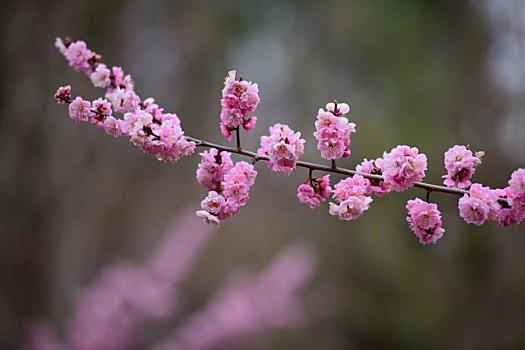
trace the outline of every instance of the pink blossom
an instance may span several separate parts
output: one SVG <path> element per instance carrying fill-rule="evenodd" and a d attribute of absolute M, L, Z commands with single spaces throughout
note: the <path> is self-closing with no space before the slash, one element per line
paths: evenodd
<path fill-rule="evenodd" d="M 407 201 L 406 208 L 408 211 L 407 221 L 415 235 L 418 237 L 421 244 L 433 244 L 442 237 L 445 230 L 442 228 L 441 215 L 436 203 L 428 203 L 418 198 Z"/>
<path fill-rule="evenodd" d="M 347 199 L 342 201 L 337 204 L 338 201 L 329 203 L 329 214 L 334 216 L 338 216 L 339 220 L 346 220 L 344 221 L 353 220 L 359 218 L 365 211 L 369 209 L 370 203 L 373 201 L 371 197 L 362 195 L 356 196 L 352 195 Z"/>
<path fill-rule="evenodd" d="M 522 222 L 525 218 L 525 209 L 520 201 L 514 199 L 511 192 L 510 187 L 503 189 L 495 189 L 490 192 L 498 199 L 494 201 L 493 208 L 493 213 L 491 219 L 495 221 L 500 226 L 505 226 L 516 225 Z"/>
<path fill-rule="evenodd" d="M 209 212 L 205 210 L 200 210 L 196 212 L 196 216 L 202 219 L 204 223 L 216 225 L 220 223 L 220 221 L 217 216 L 212 214 Z"/>
<path fill-rule="evenodd" d="M 372 201 L 372 198 L 366 195 L 368 186 L 368 181 L 362 176 L 357 174 L 342 180 L 334 186 L 333 194 L 334 202 L 330 202 L 329 213 L 331 215 L 338 216 L 340 220 L 353 220 L 361 216 L 369 207 Z"/>
<path fill-rule="evenodd" d="M 57 103 L 57 104 L 62 105 L 68 101 L 70 101 L 72 97 L 71 92 L 71 87 L 72 86 L 68 85 L 66 86 L 62 86 L 58 88 L 55 94 L 55 99 Z"/>
<path fill-rule="evenodd" d="M 74 120 L 78 122 L 84 122 L 88 121 L 92 113 L 90 109 L 91 105 L 89 101 L 84 100 L 80 97 L 76 97 L 69 106 L 69 116 Z"/>
<path fill-rule="evenodd" d="M 315 124 L 316 128 L 314 135 L 318 142 L 317 148 L 321 152 L 321 156 L 325 159 L 336 159 L 350 156 L 351 152 L 348 148 L 350 144 L 350 134 L 355 132 L 355 124 L 348 121 L 343 115 L 349 112 L 349 106 L 345 103 L 338 104 L 336 103 L 329 103 L 326 105 L 327 111 L 319 109 Z"/>
<path fill-rule="evenodd" d="M 427 167 L 427 157 L 423 154 L 419 154 L 418 148 L 404 145 L 395 147 L 389 154 L 384 151 L 383 158 L 378 158 L 375 162 L 375 164 L 381 171 L 386 183 L 395 191 L 400 192 L 405 190 L 412 186 L 416 182 L 420 181 L 424 178 Z"/>
<path fill-rule="evenodd" d="M 375 195 L 380 197 L 387 193 L 391 191 L 390 185 L 386 182 L 381 180 L 370 179 L 366 179 L 367 183 L 367 195 Z M 362 163 L 356 166 L 356 171 L 363 174 L 382 175 L 381 171 L 375 164 L 375 160 L 370 160 L 364 159 Z"/>
<path fill-rule="evenodd" d="M 97 87 L 101 88 L 105 88 L 109 86 L 111 82 L 110 75 L 111 75 L 111 71 L 109 70 L 105 64 L 98 64 L 94 72 L 90 75 L 90 79 L 94 86 Z"/>
<path fill-rule="evenodd" d="M 92 113 L 91 123 L 96 126 L 100 128 L 104 127 L 104 122 L 106 118 L 112 115 L 111 104 L 105 99 L 99 98 L 92 102 L 92 109 L 98 113 Z"/>
<path fill-rule="evenodd" d="M 339 198 L 341 200 L 345 200 L 352 196 L 366 195 L 368 185 L 367 180 L 362 176 L 357 174 L 342 180 L 336 184 L 333 192 L 335 197 Z"/>
<path fill-rule="evenodd" d="M 103 123 L 103 127 L 107 134 L 114 137 L 119 137 L 122 133 L 120 128 L 120 124 L 119 124 L 117 119 L 111 116 L 110 116 L 106 118 L 105 118 Z"/>
<path fill-rule="evenodd" d="M 117 87 L 119 88 L 109 90 L 106 94 L 106 98 L 108 98 L 112 104 L 115 111 L 119 113 L 134 112 L 138 110 L 140 102 L 140 97 L 132 90 L 128 90 Z"/>
<path fill-rule="evenodd" d="M 209 149 L 211 150 L 200 153 L 201 160 L 198 166 L 196 174 L 197 180 L 201 185 L 210 190 L 221 192 L 221 184 L 224 178 L 224 174 L 230 170 L 233 166 L 230 152 L 220 151 L 214 148 Z"/>
<path fill-rule="evenodd" d="M 179 286 L 187 275 L 201 249 L 211 236 L 211 229 L 207 226 L 200 224 L 190 211 L 178 217 L 159 242 L 153 254 L 141 265 L 134 265 L 129 262 L 123 261 L 104 267 L 92 283 L 82 288 L 77 295 L 73 308 L 73 314 L 66 333 L 64 349 L 87 350 L 120 350 L 134 348 L 139 332 L 147 321 L 163 319 L 174 314 L 179 298 Z"/>
<path fill-rule="evenodd" d="M 465 146 L 455 145 L 446 152 L 444 156 L 444 161 L 447 174 L 443 176 L 445 185 L 449 187 L 468 188 L 471 184 L 470 180 L 475 171 L 476 167 L 481 163 L 481 157 L 483 156 L 483 152 L 476 152 L 475 154 Z"/>
<path fill-rule="evenodd" d="M 241 79 L 235 80 L 236 71 L 230 71 L 225 79 L 224 88 L 222 92 L 220 122 L 220 130 L 224 137 L 230 142 L 232 137 L 232 132 L 241 126 L 246 130 L 251 130 L 255 125 L 257 118 L 249 114 L 255 110 L 260 100 L 258 93 L 258 84 Z"/>
<path fill-rule="evenodd" d="M 213 214 L 217 215 L 221 210 L 224 205 L 225 205 L 226 201 L 224 197 L 220 195 L 215 191 L 210 191 L 207 196 L 201 203 L 201 207 L 204 211 L 205 210 L 211 214 Z"/>
<path fill-rule="evenodd" d="M 59 37 L 57 37 L 54 44 L 57 49 L 58 49 L 61 54 L 65 56 L 67 49 L 67 48 L 63 40 Z"/>
<path fill-rule="evenodd" d="M 511 199 L 512 205 L 514 207 L 521 211 L 525 211 L 525 168 L 521 168 L 516 170 L 512 173 L 511 178 L 508 182 L 508 186 L 507 191 Z"/>
<path fill-rule="evenodd" d="M 254 183 L 257 173 L 251 164 L 242 161 L 235 164 L 224 176 L 224 180 L 222 184 L 224 195 L 227 200 L 237 204 L 240 206 L 244 206 L 249 198 L 249 192 L 250 188 Z"/>
<path fill-rule="evenodd" d="M 317 207 L 328 198 L 332 190 L 330 184 L 329 175 L 326 175 L 320 178 L 315 178 L 307 181 L 299 186 L 297 196 L 300 202 L 308 205 L 312 209 Z"/>
<path fill-rule="evenodd" d="M 220 186 L 222 193 L 220 194 L 215 191 L 209 192 L 208 196 L 201 204 L 203 210 L 197 212 L 197 216 L 201 217 L 206 223 L 218 224 L 221 220 L 229 218 L 235 215 L 242 206 L 246 205 L 249 198 L 250 187 L 254 185 L 257 173 L 254 169 L 253 165 L 243 161 L 237 163 L 224 174 L 222 182 Z M 205 154 L 203 157 L 209 158 L 210 154 Z"/>
<path fill-rule="evenodd" d="M 296 133 L 286 125 L 278 123 L 269 128 L 270 136 L 261 136 L 261 145 L 257 152 L 261 156 L 265 156 L 269 158 L 268 165 L 271 170 L 284 172 L 289 175 L 295 169 L 297 161 L 304 153 L 304 144 L 305 140 L 300 138 L 301 133 Z"/>
<path fill-rule="evenodd" d="M 229 349 L 236 345 L 240 345 L 250 337 L 268 329 L 288 329 L 298 325 L 307 317 L 297 295 L 299 291 L 312 276 L 315 263 L 315 255 L 307 246 L 297 245 L 286 249 L 277 256 L 264 271 L 257 275 L 244 273 L 238 275 L 223 286 L 205 308 L 192 314 L 168 339 L 154 346 L 153 350 L 199 350 L 224 348 Z"/>
<path fill-rule="evenodd" d="M 471 223 L 477 225 L 481 225 L 490 219 L 494 219 L 501 208 L 497 202 L 497 198 L 496 192 L 487 187 L 485 187 L 480 184 L 475 183 L 470 186 L 469 194 L 465 194 L 458 202 L 459 214 L 467 223 Z"/>
<path fill-rule="evenodd" d="M 59 50 L 64 52 L 68 61 L 89 75 L 95 86 L 107 88 L 105 96 L 108 100 L 100 99 L 93 102 L 93 107 L 98 113 L 87 112 L 77 101 L 70 105 L 70 114 L 75 120 L 86 121 L 91 117 L 91 122 L 113 136 L 127 136 L 131 142 L 145 152 L 154 155 L 159 161 L 174 162 L 184 156 L 188 156 L 194 153 L 196 144 L 185 137 L 178 117 L 174 114 L 167 113 L 155 103 L 153 97 L 142 101 L 134 91 L 134 84 L 130 75 L 126 75 L 121 67 L 113 66 L 110 71 L 106 65 L 100 62 L 101 56 L 90 51 L 84 42 L 80 41 L 74 42 L 58 39 L 55 44 Z M 66 87 L 56 93 L 63 96 L 60 102 L 68 99 L 71 90 Z M 117 113 L 123 113 L 125 118 L 119 119 L 112 117 L 112 109 Z M 83 102 L 84 107 L 88 102 Z M 110 107 L 107 101 L 111 103 Z"/>
<path fill-rule="evenodd" d="M 81 70 L 85 71 L 89 69 L 90 65 L 88 61 L 94 53 L 88 49 L 86 43 L 83 41 L 77 41 L 70 44 L 65 51 L 64 55 L 68 61 L 70 66 L 76 70 Z M 61 47 L 58 48 L 61 49 Z"/>

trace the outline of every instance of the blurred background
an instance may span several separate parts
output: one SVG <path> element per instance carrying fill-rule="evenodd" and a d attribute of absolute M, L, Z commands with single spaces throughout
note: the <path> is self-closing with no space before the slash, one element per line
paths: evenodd
<path fill-rule="evenodd" d="M 352 138 L 352 157 L 338 164 L 352 168 L 364 158 L 375 158 L 398 144 L 415 145 L 430 158 L 426 181 L 441 183 L 443 153 L 454 144 L 468 144 L 487 153 L 474 178 L 492 187 L 504 187 L 513 169 L 525 166 L 525 2 L 521 0 L 275 1 L 90 1 L 21 1 L 4 4 L 1 13 L 0 108 L 0 349 L 20 349 L 27 342 L 29 325 L 36 319 L 43 321 L 61 337 L 67 332 L 77 291 L 92 283 L 103 267 L 121 258 L 141 265 L 152 253 L 179 212 L 195 208 L 207 192 L 194 180 L 198 157 L 185 158 L 174 164 L 164 164 L 143 153 L 124 140 L 111 138 L 95 128 L 71 122 L 64 107 L 56 105 L 52 96 L 59 85 L 72 84 L 73 94 L 95 99 L 100 93 L 83 74 L 73 72 L 53 45 L 56 35 L 85 40 L 110 65 L 119 65 L 136 80 L 136 91 L 143 97 L 152 96 L 167 110 L 178 114 L 188 135 L 224 144 L 218 129 L 219 102 L 225 74 L 234 68 L 247 79 L 259 83 L 261 100 L 256 129 L 243 137 L 243 145 L 254 150 L 270 125 L 281 121 L 302 132 L 306 142 L 305 160 L 321 162 L 312 136 L 317 109 L 333 99 L 352 104 L 351 119 L 358 127 Z M 317 250 L 317 270 L 301 293 L 313 317 L 301 326 L 286 331 L 262 332 L 239 349 L 525 349 L 525 225 L 503 229 L 491 224 L 480 227 L 465 224 L 457 214 L 457 197 L 432 193 L 442 212 L 446 234 L 435 246 L 421 246 L 406 224 L 405 200 L 426 194 L 417 189 L 375 200 L 370 210 L 356 222 L 342 222 L 328 215 L 326 205 L 314 211 L 296 201 L 296 188 L 308 175 L 300 168 L 290 176 L 270 172 L 259 163 L 259 174 L 248 205 L 234 218 L 223 223 L 202 249 L 182 286 L 186 306 L 177 319 L 150 329 L 145 341 L 134 345 L 139 350 L 159 340 L 186 315 L 203 307 L 233 271 L 241 267 L 260 272 L 283 247 L 304 240 Z"/>

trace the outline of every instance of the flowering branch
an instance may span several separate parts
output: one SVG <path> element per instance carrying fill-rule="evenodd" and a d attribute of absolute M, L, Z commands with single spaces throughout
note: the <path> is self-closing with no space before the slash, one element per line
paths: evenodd
<path fill-rule="evenodd" d="M 304 153 L 304 139 L 287 125 L 278 123 L 269 128 L 269 135 L 261 137 L 260 148 L 255 152 L 243 149 L 240 140 L 241 127 L 247 131 L 254 129 L 257 119 L 253 114 L 260 101 L 258 85 L 242 78 L 236 79 L 234 71 L 230 71 L 225 79 L 221 102 L 220 131 L 227 141 L 232 142 L 234 131 L 236 135 L 236 147 L 224 146 L 184 135 L 179 118 L 175 114 L 165 113 L 151 97 L 143 100 L 135 93 L 133 80 L 119 67 L 108 68 L 101 61 L 101 56 L 89 50 L 84 42 L 58 38 L 55 44 L 73 68 L 84 72 L 96 87 L 106 88 L 105 99 L 99 98 L 91 103 L 79 97 L 72 99 L 70 86 L 60 87 L 55 96 L 59 104 L 69 103 L 69 117 L 79 122 L 90 122 L 115 137 L 124 136 L 146 153 L 155 155 L 159 160 L 174 162 L 184 156 L 191 156 L 197 147 L 210 148 L 200 154 L 201 158 L 197 171 L 197 181 L 209 191 L 196 214 L 206 222 L 216 224 L 235 215 L 248 202 L 250 189 L 254 185 L 257 174 L 254 164 L 261 161 L 273 171 L 289 174 L 297 167 L 308 168 L 308 179 L 297 188 L 297 197 L 300 202 L 316 208 L 332 194 L 332 200 L 329 204 L 329 214 L 344 220 L 355 220 L 368 210 L 373 201 L 372 196 L 379 197 L 391 192 L 402 192 L 414 186 L 426 190 L 426 202 L 418 198 L 407 201 L 408 223 L 422 244 L 435 243 L 443 234 L 441 215 L 436 204 L 429 203 L 431 191 L 462 196 L 458 202 L 459 214 L 467 223 L 479 225 L 492 220 L 501 226 L 516 225 L 525 219 L 525 168 L 514 171 L 506 188 L 494 189 L 470 182 L 484 152 L 472 152 L 468 146 L 453 145 L 444 155 L 444 163 L 447 174 L 443 176 L 445 186 L 422 182 L 427 170 L 427 157 L 416 148 L 404 145 L 398 146 L 374 160 L 365 159 L 353 170 L 336 166 L 336 159 L 351 157 L 350 136 L 356 132 L 356 124 L 349 121 L 350 105 L 334 101 L 319 109 L 315 123 L 316 130 L 314 134 L 321 157 L 331 162 L 330 166 L 298 160 Z M 329 175 L 318 178 L 312 178 L 313 171 L 349 176 L 337 183 L 332 191 Z M 234 164 L 230 154 L 238 154 L 251 158 L 251 163 L 241 161 Z M 113 110 L 123 115 L 123 119 L 112 117 Z"/>
<path fill-rule="evenodd" d="M 237 147 L 235 148 L 213 143 L 188 136 L 185 136 L 187 140 L 194 142 L 196 147 L 214 148 L 220 151 L 233 153 L 249 157 L 255 162 L 262 161 L 269 161 L 269 157 L 259 155 L 255 152 L 243 149 L 240 143 L 239 129 L 236 129 L 237 139 Z M 310 169 L 309 175 L 310 179 L 314 170 L 322 171 L 328 173 L 332 173 L 346 175 L 353 175 L 357 174 L 371 180 L 384 181 L 384 176 L 358 172 L 354 170 L 338 167 L 335 164 L 335 160 L 332 161 L 330 166 L 302 161 L 297 161 L 295 166 Z M 457 188 L 452 188 L 428 183 L 422 182 L 415 182 L 413 186 L 427 190 L 427 193 L 434 192 L 439 192 L 458 195 L 468 194 L 468 191 Z M 90 109 L 91 112 L 101 117 L 107 117 L 107 116 L 95 109 Z M 68 104 L 72 103 L 71 99 L 60 96 L 56 97 Z"/>

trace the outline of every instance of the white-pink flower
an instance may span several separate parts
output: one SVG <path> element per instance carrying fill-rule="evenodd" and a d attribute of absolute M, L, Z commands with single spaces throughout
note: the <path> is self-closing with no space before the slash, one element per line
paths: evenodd
<path fill-rule="evenodd" d="M 257 118 L 251 114 L 256 108 L 260 100 L 258 93 L 259 92 L 257 84 L 242 79 L 236 80 L 236 71 L 230 71 L 226 78 L 222 92 L 220 122 L 220 129 L 224 137 L 229 141 L 231 141 L 233 131 L 241 126 L 246 130 L 252 129 L 255 125 Z"/>
<path fill-rule="evenodd" d="M 418 198 L 407 201 L 406 208 L 408 212 L 407 221 L 415 235 L 418 237 L 421 244 L 433 244 L 442 237 L 445 230 L 442 228 L 441 215 L 436 203 L 428 203 Z"/>
<path fill-rule="evenodd" d="M 316 122 L 315 121 L 316 131 L 313 136 L 319 141 L 317 147 L 323 158 L 331 160 L 350 156 L 351 152 L 348 148 L 350 144 L 350 134 L 355 132 L 355 124 L 348 121 L 348 119 L 343 115 L 349 112 L 349 106 L 345 103 L 329 103 L 326 105 L 327 111 L 319 109 Z"/>
<path fill-rule="evenodd" d="M 301 133 L 295 132 L 286 125 L 278 123 L 269 128 L 270 136 L 261 136 L 261 145 L 257 152 L 261 156 L 265 156 L 269 158 L 268 165 L 272 171 L 280 171 L 289 175 L 295 169 L 297 161 L 304 153 L 304 146 L 305 140 L 300 138 Z"/>
<path fill-rule="evenodd" d="M 111 73 L 111 72 L 107 67 L 105 64 L 98 64 L 93 73 L 91 73 L 90 78 L 91 81 L 95 87 L 104 88 L 108 87 L 110 85 L 111 81 L 110 77 Z"/>
<path fill-rule="evenodd" d="M 230 152 L 219 151 L 215 148 L 210 148 L 210 150 L 200 153 L 201 159 L 196 172 L 197 181 L 203 186 L 208 189 L 220 192 L 221 190 L 221 184 L 224 179 L 224 174 L 230 170 L 233 166 Z"/>
<path fill-rule="evenodd" d="M 465 146 L 461 145 L 455 145 L 446 152 L 444 156 L 444 162 L 447 174 L 443 176 L 445 185 L 449 187 L 468 188 L 471 184 L 470 180 L 475 171 L 476 167 L 481 163 L 481 157 L 483 156 L 483 152 L 476 152 L 475 154 Z"/>
<path fill-rule="evenodd" d="M 414 183 L 420 181 L 424 178 L 427 167 L 427 159 L 425 155 L 420 153 L 416 147 L 411 147 L 404 145 L 393 148 L 389 153 L 384 152 L 383 157 L 376 160 L 375 163 L 381 171 L 386 183 L 388 183 L 392 190 L 399 192 L 403 191 L 413 186 Z"/>
<path fill-rule="evenodd" d="M 380 197 L 387 193 L 391 191 L 390 185 L 386 182 L 382 180 L 370 179 L 366 179 L 367 183 L 367 195 L 374 195 Z M 364 159 L 362 163 L 356 166 L 356 171 L 363 174 L 380 175 L 382 174 L 380 169 L 375 165 L 375 160 L 370 160 Z"/>
<path fill-rule="evenodd" d="M 373 201 L 371 197 L 366 195 L 368 185 L 367 180 L 360 175 L 357 174 L 342 180 L 334 186 L 333 194 L 334 202 L 329 203 L 329 215 L 338 216 L 340 220 L 354 220 L 361 216 L 365 211 L 369 209 L 370 205 Z"/>
<path fill-rule="evenodd" d="M 74 120 L 78 122 L 84 122 L 88 121 L 92 113 L 90 109 L 91 107 L 91 103 L 85 100 L 80 97 L 76 97 L 69 106 L 69 116 Z"/>
<path fill-rule="evenodd" d="M 477 225 L 481 225 L 490 219 L 494 219 L 501 208 L 497 201 L 498 197 L 496 192 L 488 187 L 485 187 L 480 184 L 475 183 L 470 186 L 469 193 L 460 198 L 458 204 L 459 214 L 467 223 L 471 223 Z"/>
<path fill-rule="evenodd" d="M 298 191 L 297 196 L 300 203 L 308 204 L 311 209 L 318 207 L 320 204 L 326 200 L 332 191 L 330 185 L 329 175 L 325 175 L 324 177 L 311 179 L 302 184 L 298 187 Z"/>

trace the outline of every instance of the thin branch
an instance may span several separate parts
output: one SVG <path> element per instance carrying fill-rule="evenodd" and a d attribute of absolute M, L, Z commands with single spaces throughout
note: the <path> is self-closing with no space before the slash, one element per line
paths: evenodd
<path fill-rule="evenodd" d="M 353 175 L 358 174 L 368 179 L 384 181 L 383 176 L 358 172 L 354 170 L 317 164 L 303 161 L 297 161 L 296 166 L 306 168 L 312 171 L 315 170 L 323 171 L 329 173 L 335 173 L 345 175 Z M 263 160 L 268 160 L 268 157 L 260 156 L 253 152 L 242 149 L 238 150 L 235 148 L 216 144 L 187 136 L 187 139 L 196 143 L 197 147 L 202 147 L 215 148 L 219 150 L 233 153 L 249 157 L 256 161 Z M 458 195 L 468 194 L 468 191 L 457 188 L 453 188 L 422 182 L 416 182 L 413 187 L 421 188 L 431 192 L 439 192 Z"/>
<path fill-rule="evenodd" d="M 240 151 L 242 150 L 241 146 L 240 135 L 240 130 L 239 126 L 237 126 L 236 131 L 236 140 L 237 150 Z"/>
<path fill-rule="evenodd" d="M 268 157 L 259 155 L 254 152 L 242 149 L 240 142 L 240 135 L 239 128 L 236 129 L 237 139 L 237 146 L 236 148 L 225 146 L 194 138 L 189 136 L 185 136 L 187 140 L 195 142 L 196 146 L 199 147 L 215 148 L 221 151 L 225 151 L 249 157 L 251 158 L 253 164 L 261 160 L 269 160 Z M 342 168 L 336 166 L 335 160 L 332 159 L 331 166 L 329 166 L 302 161 L 297 161 L 296 165 L 299 167 L 307 168 L 311 178 L 311 172 L 317 170 L 329 173 L 335 173 L 345 175 L 353 175 L 358 174 L 368 179 L 384 181 L 384 177 L 380 175 L 370 174 L 358 172 L 354 170 Z M 468 194 L 468 191 L 457 188 L 451 188 L 443 186 L 422 182 L 415 182 L 414 187 L 425 189 L 427 191 L 427 195 L 431 192 L 437 192 L 460 195 Z M 73 100 L 58 96 L 56 97 L 69 104 Z M 108 117 L 97 110 L 91 109 L 91 111 L 103 117 Z"/>

